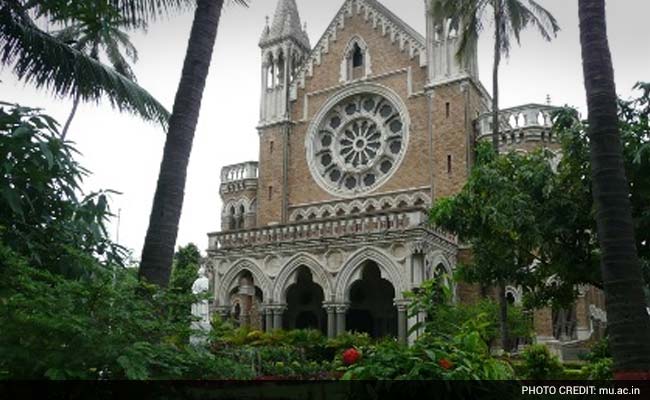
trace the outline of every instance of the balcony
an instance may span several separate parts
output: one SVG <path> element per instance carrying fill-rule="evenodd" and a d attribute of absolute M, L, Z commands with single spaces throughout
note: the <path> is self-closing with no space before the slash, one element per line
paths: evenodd
<path fill-rule="evenodd" d="M 445 241 L 456 244 L 458 238 L 448 233 L 431 227 L 426 224 L 427 214 L 419 209 L 410 211 L 401 211 L 345 218 L 333 218 L 328 220 L 300 222 L 279 226 L 273 226 L 243 231 L 210 233 L 209 237 L 210 251 L 222 251 L 271 245 L 288 244 L 303 242 L 313 242 L 321 246 L 328 242 L 337 241 L 349 242 L 352 236 L 365 237 L 376 235 L 386 237 L 392 234 L 398 234 L 417 229 L 426 230 L 434 234 Z"/>
<path fill-rule="evenodd" d="M 220 191 L 222 195 L 235 192 L 253 189 L 254 191 L 257 187 L 257 182 L 259 174 L 258 166 L 258 162 L 251 161 L 243 163 L 226 166 L 222 168 L 221 175 L 221 182 Z"/>
<path fill-rule="evenodd" d="M 524 142 L 540 142 L 553 143 L 557 142 L 557 138 L 553 137 L 551 130 L 553 124 L 550 114 L 558 108 L 548 105 L 534 104 L 530 104 L 501 110 L 499 114 L 500 123 L 499 128 L 500 144 L 505 151 Z M 491 112 L 480 115 L 477 120 L 478 140 L 491 140 L 493 131 L 492 116 Z"/>

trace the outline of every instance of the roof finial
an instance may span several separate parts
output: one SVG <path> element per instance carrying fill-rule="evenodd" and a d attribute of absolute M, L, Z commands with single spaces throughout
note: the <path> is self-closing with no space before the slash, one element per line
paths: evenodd
<path fill-rule="evenodd" d="M 269 25 L 270 19 L 268 15 L 266 15 L 265 17 L 266 23 L 267 28 Z"/>
<path fill-rule="evenodd" d="M 547 94 L 546 97 L 546 101 L 547 105 L 549 105 L 550 107 L 551 103 L 551 98 L 550 94 Z"/>

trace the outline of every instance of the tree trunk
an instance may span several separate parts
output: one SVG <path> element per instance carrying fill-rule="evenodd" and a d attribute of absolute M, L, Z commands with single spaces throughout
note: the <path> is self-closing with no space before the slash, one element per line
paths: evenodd
<path fill-rule="evenodd" d="M 500 328 L 501 344 L 502 348 L 505 352 L 509 351 L 509 335 L 507 322 L 508 310 L 508 304 L 506 296 L 506 289 L 504 284 L 501 284 L 498 289 L 499 305 L 499 318 Z"/>
<path fill-rule="evenodd" d="M 72 121 L 77 111 L 80 101 L 80 95 L 81 94 L 77 93 L 73 101 L 73 106 L 70 114 L 66 122 L 62 131 L 61 138 L 63 140 L 65 140 Z"/>
<path fill-rule="evenodd" d="M 495 38 L 494 53 L 493 76 L 493 88 L 492 111 L 492 120 L 493 124 L 492 135 L 492 141 L 494 150 L 498 155 L 499 149 L 499 81 L 499 77 L 498 77 L 501 58 L 501 46 L 500 46 L 502 31 L 502 17 L 500 0 L 494 0 L 495 22 Z"/>
<path fill-rule="evenodd" d="M 614 360 L 615 375 L 619 379 L 633 378 L 638 379 L 650 379 L 650 319 L 646 311 L 642 286 L 643 280 L 635 242 L 628 186 L 623 163 L 622 146 L 618 125 L 617 100 L 611 56 L 608 43 L 605 16 L 605 0 L 579 0 L 579 10 L 582 54 L 585 86 L 587 95 L 593 190 L 599 241 L 602 254 L 601 264 L 606 298 L 610 347 Z"/>
<path fill-rule="evenodd" d="M 139 275 L 141 279 L 165 287 L 169 280 L 183 202 L 187 171 L 193 140 L 217 34 L 219 22 L 224 0 L 198 0 L 181 77 L 170 121 L 148 228 L 142 253 Z"/>

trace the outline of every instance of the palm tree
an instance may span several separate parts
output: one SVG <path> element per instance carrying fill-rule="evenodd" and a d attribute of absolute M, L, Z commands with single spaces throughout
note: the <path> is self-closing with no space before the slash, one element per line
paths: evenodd
<path fill-rule="evenodd" d="M 530 26 L 537 28 L 544 39 L 549 41 L 556 36 L 559 29 L 559 25 L 551 13 L 534 0 L 432 0 L 432 11 L 436 25 L 441 25 L 449 23 L 460 31 L 460 41 L 456 56 L 459 61 L 465 62 L 477 47 L 479 36 L 483 32 L 485 23 L 490 16 L 495 27 L 494 40 L 493 86 L 492 109 L 492 140 L 494 151 L 499 153 L 499 69 L 502 56 L 508 57 L 513 36 L 520 45 L 520 36 L 522 31 Z M 498 295 L 500 307 L 500 324 L 502 347 L 507 350 L 508 346 L 507 315 L 507 305 L 505 283 L 498 286 Z M 492 13 L 487 13 L 490 8 Z"/>
<path fill-rule="evenodd" d="M 650 379 L 650 319 L 645 308 L 643 278 L 637 253 L 629 193 L 623 160 L 623 151 L 618 124 L 616 91 L 610 50 L 607 35 L 605 12 L 605 0 L 579 0 L 580 35 L 585 86 L 587 95 L 593 190 L 599 241 L 602 254 L 601 265 L 607 306 L 610 347 L 614 360 L 614 369 L 618 379 Z"/>
<path fill-rule="evenodd" d="M 106 0 L 98 0 L 87 2 L 82 2 L 76 12 L 74 21 L 52 35 L 64 43 L 74 43 L 73 48 L 89 56 L 93 59 L 99 61 L 100 57 L 100 50 L 104 53 L 109 63 L 114 70 L 131 81 L 136 83 L 136 77 L 128 62 L 122 54 L 122 48 L 128 59 L 133 63 L 137 62 L 138 56 L 137 50 L 130 40 L 129 35 L 121 29 L 134 29 L 133 23 L 124 17 Z M 73 107 L 61 133 L 62 140 L 66 138 L 71 122 L 75 115 L 81 99 L 80 92 L 74 94 Z M 144 28 L 147 26 L 141 21 L 135 25 L 139 28 Z"/>
<path fill-rule="evenodd" d="M 166 127 L 169 117 L 168 111 L 144 89 L 119 72 L 95 59 L 89 54 L 76 49 L 73 43 L 64 41 L 38 27 L 37 21 L 42 20 L 48 23 L 74 23 L 84 8 L 91 8 L 98 4 L 106 3 L 124 18 L 124 25 L 134 28 L 168 10 L 180 7 L 195 0 L 99 0 L 91 2 L 84 1 L 50 0 L 29 1 L 25 0 L 3 0 L 0 10 L 0 65 L 10 67 L 19 80 L 33 85 L 39 89 L 46 89 L 58 96 L 74 98 L 78 96 L 84 101 L 97 102 L 106 97 L 111 105 L 119 110 L 136 114 L 149 121 L 155 121 Z"/>
<path fill-rule="evenodd" d="M 194 19 L 191 31 L 180 83 L 178 88 L 169 126 L 148 228 L 142 253 L 139 275 L 141 279 L 162 286 L 167 286 L 169 280 L 184 197 L 187 170 L 196 126 L 198 120 L 202 97 L 208 74 L 222 9 L 224 4 L 224 0 L 197 0 Z M 246 5 L 246 0 L 234 0 L 237 4 Z"/>

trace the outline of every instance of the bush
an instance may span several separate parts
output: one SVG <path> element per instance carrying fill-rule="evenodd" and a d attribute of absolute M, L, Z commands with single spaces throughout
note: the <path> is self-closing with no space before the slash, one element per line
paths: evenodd
<path fill-rule="evenodd" d="M 522 354 L 523 359 L 522 372 L 524 378 L 527 379 L 537 380 L 558 379 L 561 377 L 564 371 L 561 363 L 555 355 L 552 355 L 546 346 L 541 344 L 536 344 L 527 347 Z"/>
<path fill-rule="evenodd" d="M 166 311 L 185 300 L 153 286 L 144 285 L 138 282 L 135 271 L 119 269 L 110 272 L 88 261 L 87 269 L 94 271 L 92 278 L 71 280 L 45 270 L 33 268 L 25 260 L 0 243 L 0 324 L 2 331 L 0 338 L 0 372 L 3 378 L 20 379 L 154 379 L 245 378 L 253 376 L 249 371 L 229 359 L 216 357 L 204 349 L 190 346 L 184 338 L 189 336 L 191 317 L 189 313 L 184 319 L 170 318 Z"/>
<path fill-rule="evenodd" d="M 417 380 L 434 379 L 457 380 L 492 380 L 513 379 L 513 369 L 506 363 L 491 357 L 488 346 L 483 339 L 487 316 L 481 314 L 476 320 L 465 323 L 460 329 L 459 333 L 449 338 L 426 334 L 419 338 L 414 345 L 409 347 L 397 344 L 394 340 L 388 340 L 362 350 L 361 358 L 357 363 L 345 369 L 344 379 L 400 379 Z"/>
<path fill-rule="evenodd" d="M 586 356 L 585 358 L 588 363 L 583 368 L 583 372 L 589 380 L 609 380 L 613 379 L 613 360 L 610 353 L 608 339 L 604 338 L 593 345 L 590 352 Z"/>
<path fill-rule="evenodd" d="M 413 300 L 410 309 L 410 315 L 416 315 L 422 312 L 426 313 L 427 319 L 423 322 L 414 326 L 412 330 L 423 328 L 426 332 L 434 336 L 450 338 L 459 333 L 465 323 L 477 320 L 482 315 L 481 319 L 487 323 L 481 330 L 482 339 L 488 344 L 494 343 L 499 337 L 499 315 L 498 304 L 493 301 L 485 299 L 472 304 L 452 304 L 449 290 L 444 286 L 440 286 L 434 279 L 424 282 L 417 293 L 408 293 L 407 296 Z M 508 328 L 512 338 L 530 338 L 533 330 L 532 321 L 520 306 L 509 306 L 508 315 Z"/>

